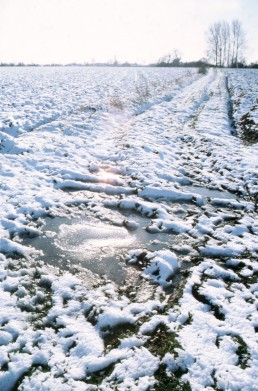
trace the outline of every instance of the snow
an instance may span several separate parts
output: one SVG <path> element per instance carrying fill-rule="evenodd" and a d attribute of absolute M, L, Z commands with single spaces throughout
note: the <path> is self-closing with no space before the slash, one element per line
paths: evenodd
<path fill-rule="evenodd" d="M 1 67 L 0 170 L 0 390 L 42 390 L 138 390 L 159 389 L 159 368 L 165 367 L 168 381 L 181 371 L 180 384 L 188 382 L 192 390 L 210 389 L 257 391 L 258 346 L 256 337 L 258 324 L 257 265 L 258 248 L 257 191 L 258 187 L 257 134 L 258 107 L 257 74 L 255 70 L 211 70 L 203 76 L 194 69 L 55 67 Z M 106 271 L 111 267 L 110 258 L 125 275 L 119 284 L 89 270 L 90 264 L 102 262 Z M 48 260 L 37 245 L 45 237 L 58 245 L 48 252 Z M 62 221 L 57 228 L 47 228 L 47 219 L 58 220 Z M 80 254 L 76 262 L 69 259 L 68 252 Z M 83 254 L 90 256 L 88 267 L 81 261 Z M 60 262 L 54 264 L 55 252 L 59 252 Z"/>
<path fill-rule="evenodd" d="M 115 378 L 116 379 L 122 381 L 126 378 L 126 382 L 132 379 L 137 379 L 144 376 L 150 376 L 158 369 L 159 359 L 148 352 L 148 350 L 143 347 L 135 349 L 133 355 L 127 359 L 122 360 L 121 363 L 116 366 L 116 368 L 110 377 L 111 380 Z"/>
<path fill-rule="evenodd" d="M 150 265 L 145 269 L 145 273 L 150 276 L 151 279 L 164 287 L 171 284 L 171 278 L 176 272 L 179 266 L 178 265 L 177 258 L 175 254 L 168 250 L 153 253 L 154 257 L 150 261 Z"/>

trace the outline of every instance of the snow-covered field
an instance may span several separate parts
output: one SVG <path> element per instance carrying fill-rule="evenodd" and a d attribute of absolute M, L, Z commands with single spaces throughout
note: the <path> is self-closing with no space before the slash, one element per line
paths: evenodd
<path fill-rule="evenodd" d="M 0 151 L 1 155 L 0 166 L 0 390 L 142 390 L 258 390 L 258 317 L 257 313 L 258 301 L 258 220 L 257 215 L 258 173 L 258 72 L 249 70 L 211 70 L 205 75 L 198 74 L 196 69 L 106 68 L 67 67 L 41 68 L 2 68 L 0 72 Z"/>

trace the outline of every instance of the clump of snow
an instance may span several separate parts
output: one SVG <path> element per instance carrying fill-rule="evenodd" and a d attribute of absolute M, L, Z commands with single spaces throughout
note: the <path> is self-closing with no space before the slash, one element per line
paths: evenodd
<path fill-rule="evenodd" d="M 144 274 L 150 277 L 150 279 L 164 287 L 166 287 L 172 284 L 172 277 L 175 275 L 179 268 L 177 257 L 174 253 L 169 250 L 164 250 L 155 252 L 153 257 L 150 261 L 150 265 L 144 269 Z"/>
<path fill-rule="evenodd" d="M 115 379 L 120 382 L 125 380 L 125 385 L 129 381 L 138 379 L 146 376 L 146 381 L 150 375 L 151 377 L 159 367 L 159 359 L 151 354 L 145 347 L 139 347 L 141 348 L 136 348 L 130 357 L 125 359 L 120 362 L 122 363 L 117 364 L 109 379 L 111 380 Z"/>

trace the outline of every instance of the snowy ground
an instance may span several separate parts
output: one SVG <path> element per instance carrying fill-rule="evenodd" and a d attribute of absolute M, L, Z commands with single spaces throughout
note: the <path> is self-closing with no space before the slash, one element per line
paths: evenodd
<path fill-rule="evenodd" d="M 0 160 L 0 281 L 0 390 L 239 390 L 258 390 L 257 374 L 258 360 L 258 286 L 257 279 L 258 229 L 257 206 L 258 182 L 258 111 L 257 70 L 211 70 L 205 75 L 198 74 L 196 69 L 72 68 L 25 68 L 1 68 Z"/>

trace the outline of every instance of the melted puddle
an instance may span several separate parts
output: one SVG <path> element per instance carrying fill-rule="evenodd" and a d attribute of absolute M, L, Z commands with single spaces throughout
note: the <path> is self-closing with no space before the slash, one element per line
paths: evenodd
<path fill-rule="evenodd" d="M 196 186 L 192 185 L 194 186 L 184 186 L 184 190 L 185 189 L 189 192 L 197 194 L 207 198 L 211 198 L 228 199 L 232 199 L 237 200 L 238 198 L 236 195 L 225 191 L 215 190 L 216 189 L 211 189 L 204 187 L 200 186 Z"/>
<path fill-rule="evenodd" d="M 117 227 L 113 225 L 84 217 L 78 218 L 57 217 L 55 218 L 46 218 L 43 230 L 44 234 L 40 237 L 24 239 L 23 243 L 32 246 L 37 249 L 42 250 L 43 255 L 38 258 L 46 263 L 64 270 L 68 270 L 73 273 L 78 273 L 78 268 L 87 269 L 101 276 L 105 276 L 109 279 L 120 285 L 129 280 L 136 281 L 140 273 L 132 266 L 127 266 L 122 257 L 131 249 L 141 248 L 154 251 L 162 248 L 166 248 L 174 242 L 175 236 L 170 234 L 160 233 L 151 234 L 144 229 L 151 220 L 147 217 L 132 215 L 126 217 L 135 223 L 133 232 L 128 230 L 122 226 Z"/>
<path fill-rule="evenodd" d="M 139 248 L 154 251 L 168 248 L 176 242 L 176 235 L 164 233 L 153 233 L 147 232 L 145 228 L 149 225 L 151 218 L 131 212 L 125 210 L 121 213 L 112 212 L 110 218 L 113 223 L 101 221 L 95 217 L 83 216 L 74 218 L 64 217 L 46 218 L 43 230 L 43 235 L 35 238 L 27 238 L 22 241 L 26 245 L 30 245 L 37 249 L 42 250 L 43 254 L 39 259 L 50 265 L 57 267 L 62 270 L 67 270 L 73 273 L 78 273 L 84 271 L 89 271 L 95 274 L 113 281 L 119 285 L 131 283 L 136 284 L 139 279 L 139 271 L 133 266 L 125 265 L 124 257 L 130 250 Z M 188 191 L 206 197 L 224 199 L 238 199 L 235 195 L 227 192 L 209 189 L 205 187 L 193 186 L 184 186 Z M 189 208 L 187 205 L 185 207 L 181 206 L 176 213 L 183 217 Z M 123 220 L 126 225 L 126 221 L 131 223 L 128 225 L 123 227 Z M 117 217 L 119 224 L 114 226 Z"/>

